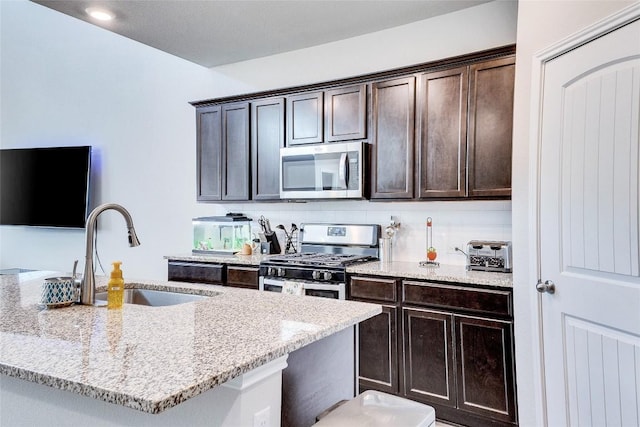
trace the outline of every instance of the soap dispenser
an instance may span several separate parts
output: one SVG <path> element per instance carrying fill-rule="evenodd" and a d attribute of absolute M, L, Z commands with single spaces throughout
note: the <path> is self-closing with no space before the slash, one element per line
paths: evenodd
<path fill-rule="evenodd" d="M 116 261 L 112 263 L 113 267 L 108 284 L 107 293 L 107 309 L 117 309 L 122 307 L 124 298 L 124 282 L 121 269 L 120 270 L 121 261 Z"/>

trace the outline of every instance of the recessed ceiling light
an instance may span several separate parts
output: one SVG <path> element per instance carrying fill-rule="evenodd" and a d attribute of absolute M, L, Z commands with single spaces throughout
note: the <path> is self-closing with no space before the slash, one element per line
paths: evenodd
<path fill-rule="evenodd" d="M 114 14 L 104 9 L 93 7 L 92 7 L 85 9 L 85 11 L 91 17 L 101 21 L 109 21 L 115 18 Z"/>

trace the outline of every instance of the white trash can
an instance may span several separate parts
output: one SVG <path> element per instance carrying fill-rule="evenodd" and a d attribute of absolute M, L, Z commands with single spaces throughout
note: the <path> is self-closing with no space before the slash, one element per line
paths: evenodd
<path fill-rule="evenodd" d="M 319 427 L 355 427 L 359 426 L 376 427 L 435 427 L 435 409 L 427 405 L 378 391 L 368 390 L 334 409 L 319 420 L 314 426 Z"/>

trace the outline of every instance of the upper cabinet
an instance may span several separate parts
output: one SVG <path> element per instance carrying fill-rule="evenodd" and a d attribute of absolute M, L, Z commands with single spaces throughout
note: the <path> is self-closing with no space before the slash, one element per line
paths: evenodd
<path fill-rule="evenodd" d="M 470 65 L 469 102 L 469 125 L 468 148 L 469 152 L 468 171 L 468 196 L 511 196 L 512 139 L 515 65 L 515 57 L 509 57 Z"/>
<path fill-rule="evenodd" d="M 286 101 L 287 111 L 287 146 L 295 145 L 319 143 L 323 142 L 323 92 L 315 92 L 288 96 Z"/>
<path fill-rule="evenodd" d="M 332 142 L 348 140 L 364 139 L 367 137 L 366 130 L 367 116 L 366 89 L 366 85 L 354 85 L 356 86 L 343 87 L 325 91 L 324 96 L 324 117 L 325 139 L 328 142 Z"/>
<path fill-rule="evenodd" d="M 284 117 L 285 109 L 285 103 L 284 98 L 270 98 L 259 100 L 251 103 L 251 155 L 252 177 L 252 200 L 279 200 L 279 149 L 284 147 L 285 139 Z"/>
<path fill-rule="evenodd" d="M 378 82 L 372 84 L 372 128 L 371 182 L 372 186 L 371 199 L 413 199 L 414 133 L 415 99 L 415 77 L 409 77 Z"/>
<path fill-rule="evenodd" d="M 303 93 L 287 96 L 286 104 L 287 108 L 287 146 L 328 142 L 333 142 L 366 138 L 367 109 L 366 96 L 366 84 L 340 87 L 323 91 Z"/>
<path fill-rule="evenodd" d="M 464 197 L 466 193 L 467 128 L 468 84 L 468 66 L 439 72 L 425 73 L 420 76 L 419 93 L 420 97 L 419 108 L 418 138 L 416 174 L 417 194 L 418 198 L 443 197 Z"/>
<path fill-rule="evenodd" d="M 221 159 L 222 131 L 221 106 L 217 105 L 197 108 L 196 115 L 197 138 L 196 142 L 197 172 L 197 201 L 214 201 L 221 200 Z"/>
<path fill-rule="evenodd" d="M 504 58 L 481 61 L 462 66 L 431 72 L 423 72 L 408 77 L 372 84 L 372 96 L 372 199 L 435 199 L 511 197 L 511 156 L 513 116 L 514 56 Z M 413 121 L 414 101 L 416 114 L 415 127 Z M 413 80 L 418 80 L 414 96 Z"/>
<path fill-rule="evenodd" d="M 250 155 L 249 132 L 249 103 L 238 103 L 236 104 L 227 104 L 222 106 L 222 200 L 237 201 L 245 201 L 250 199 Z"/>
<path fill-rule="evenodd" d="M 199 201 L 258 201 L 279 200 L 280 147 L 308 144 L 319 144 L 353 140 L 366 140 L 370 146 L 369 155 L 365 162 L 365 176 L 372 200 L 437 200 L 507 198 L 511 197 L 511 173 L 515 56 L 515 45 L 439 61 L 328 82 L 192 103 L 197 109 L 197 197 Z"/>

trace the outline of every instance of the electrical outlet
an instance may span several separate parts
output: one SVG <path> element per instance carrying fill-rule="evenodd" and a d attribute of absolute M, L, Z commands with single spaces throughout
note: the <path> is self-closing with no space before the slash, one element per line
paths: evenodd
<path fill-rule="evenodd" d="M 254 414 L 253 423 L 253 427 L 271 427 L 270 418 L 270 406 L 267 407 L 259 411 Z"/>
<path fill-rule="evenodd" d="M 456 248 L 458 246 L 454 245 L 451 245 L 447 246 L 447 254 L 455 254 L 457 253 Z"/>

